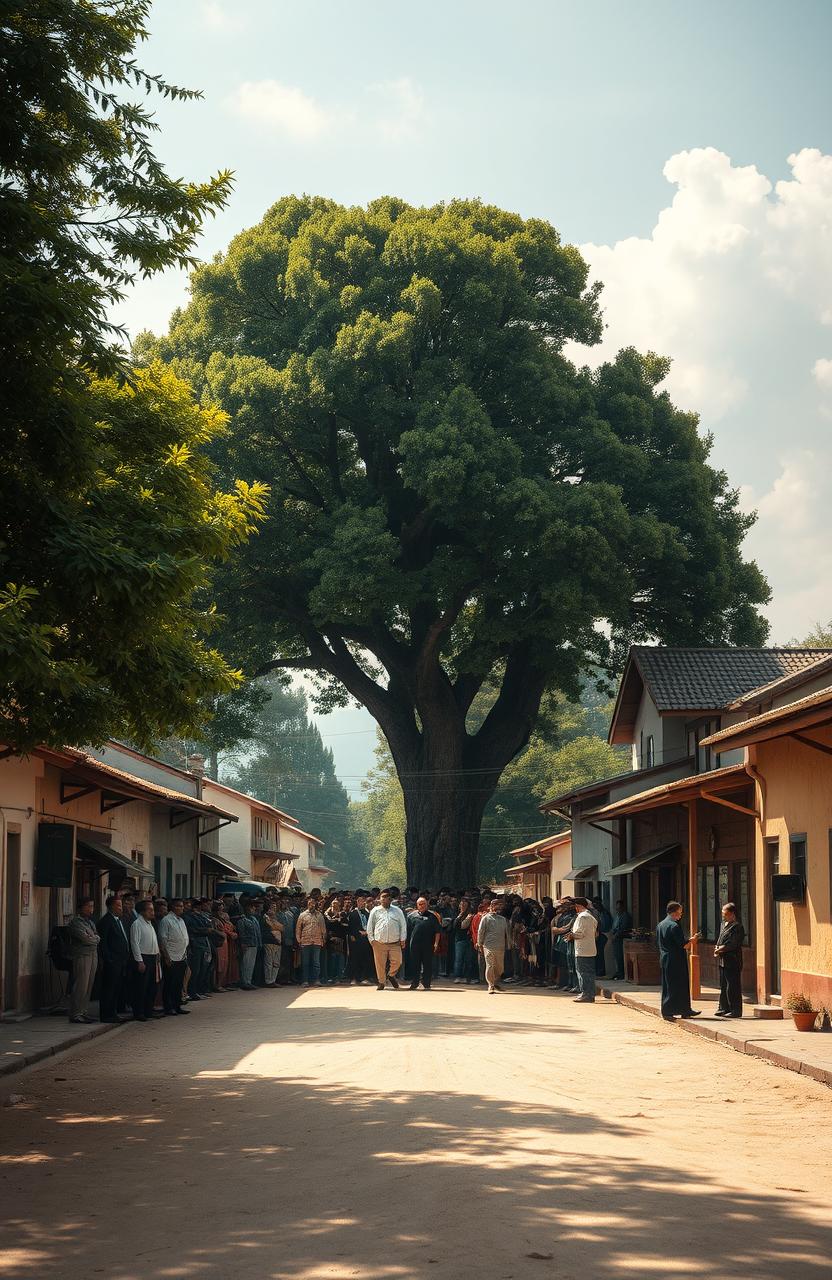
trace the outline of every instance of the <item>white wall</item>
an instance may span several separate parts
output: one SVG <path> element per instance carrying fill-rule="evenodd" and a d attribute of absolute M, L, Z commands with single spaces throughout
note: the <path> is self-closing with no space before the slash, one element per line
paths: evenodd
<path fill-rule="evenodd" d="M 250 802 L 246 799 L 214 785 L 211 779 L 205 778 L 203 782 L 203 799 L 230 813 L 237 815 L 239 821 L 222 827 L 218 834 L 218 851 L 221 856 L 241 869 L 247 874 L 252 875 L 252 812 Z M 203 848 L 209 848 L 207 844 L 203 841 Z M 206 825 L 214 825 L 214 819 Z"/>
<path fill-rule="evenodd" d="M 162 763 L 131 752 L 113 743 L 107 743 L 103 748 L 87 748 L 89 754 L 105 763 L 143 779 L 190 796 L 199 797 L 199 781 L 195 775 L 186 775 Z"/>

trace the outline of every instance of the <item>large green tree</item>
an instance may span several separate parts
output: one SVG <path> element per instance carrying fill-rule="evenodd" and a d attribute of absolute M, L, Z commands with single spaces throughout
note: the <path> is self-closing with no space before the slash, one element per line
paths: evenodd
<path fill-rule="evenodd" d="M 147 742 L 155 733 L 191 725 L 198 703 L 233 684 L 231 667 L 203 642 L 209 607 L 192 605 L 192 592 L 206 583 L 204 564 L 229 552 L 261 516 L 259 492 L 240 485 L 220 492 L 201 452 L 222 428 L 222 414 L 193 405 L 189 389 L 161 369 L 126 377 L 126 360 L 109 312 L 133 280 L 172 266 L 190 266 L 199 226 L 228 198 L 228 173 L 198 184 L 169 176 L 154 153 L 147 93 L 182 99 L 198 97 L 142 70 L 134 48 L 146 35 L 148 0 L 28 0 L 3 5 L 0 14 L 0 398 L 0 742 L 19 750 L 40 742 L 84 742 L 119 732 Z"/>
<path fill-rule="evenodd" d="M 709 441 L 661 388 L 668 362 L 630 350 L 593 372 L 566 359 L 566 343 L 593 344 L 602 332 L 599 294 L 579 253 L 550 226 L 468 200 L 418 209 L 390 197 L 350 210 L 326 200 L 285 198 L 192 279 L 192 298 L 156 349 L 233 418 L 223 466 L 273 484 L 268 523 L 228 582 L 228 598 L 260 625 L 251 661 L 319 673 L 322 699 L 351 695 L 365 705 L 384 730 L 404 790 L 408 878 L 415 883 L 468 882 L 475 876 L 482 815 L 505 767 L 527 743 L 546 689 L 577 693 L 580 675 L 596 663 L 609 664 L 630 638 L 701 644 L 759 642 L 765 632 L 756 607 L 768 597 L 764 580 L 739 549 L 749 524 L 725 475 L 708 464 Z M 465 722 L 479 689 L 497 684 L 490 711 L 473 734 Z"/>

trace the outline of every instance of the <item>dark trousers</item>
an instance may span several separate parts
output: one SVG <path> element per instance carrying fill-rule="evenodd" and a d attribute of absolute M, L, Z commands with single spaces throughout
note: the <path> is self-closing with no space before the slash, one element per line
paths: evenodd
<path fill-rule="evenodd" d="M 719 970 L 720 986 L 720 997 L 718 1007 L 718 1011 L 738 1016 L 742 1016 L 741 969 L 731 969 L 720 966 Z"/>
<path fill-rule="evenodd" d="M 415 948 L 411 942 L 410 950 L 411 970 L 411 985 L 415 987 L 421 981 L 425 990 L 430 989 L 433 970 L 433 949 L 432 944 L 426 947 Z"/>
<path fill-rule="evenodd" d="M 354 981 L 375 981 L 375 970 L 372 952 L 369 942 L 366 938 L 350 939 L 349 948 L 349 970 L 350 978 Z"/>
<path fill-rule="evenodd" d="M 613 937 L 613 952 L 615 960 L 615 978 L 624 980 L 625 974 L 624 939 L 621 935 Z"/>
<path fill-rule="evenodd" d="M 153 1013 L 158 985 L 156 975 L 157 955 L 143 955 L 144 972 L 140 972 L 137 966 L 134 966 L 132 981 L 132 1006 L 134 1018 L 150 1018 Z"/>
<path fill-rule="evenodd" d="M 99 995 L 100 1007 L 100 1017 L 102 1021 L 112 1020 L 124 1006 L 126 982 L 126 967 L 123 961 L 112 961 L 104 960 L 100 970 L 100 991 Z"/>
<path fill-rule="evenodd" d="M 178 1012 L 181 1008 L 181 1001 L 184 976 L 188 961 L 184 958 L 163 966 L 162 979 L 163 1009 L 167 1012 Z"/>
<path fill-rule="evenodd" d="M 600 977 L 604 977 L 606 972 L 606 961 L 605 956 L 607 941 L 607 935 L 603 933 L 599 932 L 596 939 L 596 964 L 595 968 L 596 976 Z"/>
<path fill-rule="evenodd" d="M 685 1016 L 691 1012 L 691 1006 L 688 964 L 685 956 L 671 956 L 666 953 L 661 956 L 662 991 L 661 996 L 661 1011 L 663 1017 L 668 1018 L 676 1015 Z"/>
<path fill-rule="evenodd" d="M 203 943 L 200 939 L 191 943 L 190 950 L 190 962 L 191 974 L 188 987 L 189 995 L 201 995 L 211 990 L 212 951 L 209 943 Z"/>

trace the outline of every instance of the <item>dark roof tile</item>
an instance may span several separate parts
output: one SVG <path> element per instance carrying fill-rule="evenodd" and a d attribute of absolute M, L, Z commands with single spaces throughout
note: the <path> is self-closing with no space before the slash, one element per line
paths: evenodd
<path fill-rule="evenodd" d="M 660 712 L 695 710 L 717 710 L 728 706 L 738 698 L 752 690 L 801 671 L 832 651 L 814 648 L 726 649 L 696 649 L 634 646 L 630 653 L 649 689 L 655 705 Z"/>

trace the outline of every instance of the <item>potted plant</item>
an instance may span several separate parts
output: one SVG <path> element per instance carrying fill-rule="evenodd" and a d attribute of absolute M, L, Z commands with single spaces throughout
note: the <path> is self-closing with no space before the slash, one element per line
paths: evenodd
<path fill-rule="evenodd" d="M 786 1005 L 791 1013 L 797 1031 L 813 1031 L 818 1012 L 813 1008 L 810 1000 L 803 993 L 793 992 L 787 997 Z"/>

